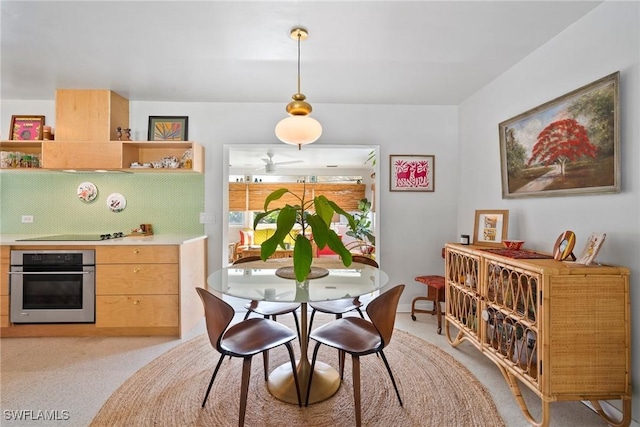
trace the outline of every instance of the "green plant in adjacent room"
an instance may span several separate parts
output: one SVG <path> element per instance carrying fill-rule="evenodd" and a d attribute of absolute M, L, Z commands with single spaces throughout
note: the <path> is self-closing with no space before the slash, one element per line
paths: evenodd
<path fill-rule="evenodd" d="M 372 224 L 369 215 L 373 204 L 366 198 L 362 198 L 358 204 L 358 211 L 353 216 L 355 227 L 347 231 L 346 235 L 350 236 L 361 242 L 368 243 L 375 247 L 375 237 L 372 232 L 371 227 Z"/>
<path fill-rule="evenodd" d="M 342 209 L 334 202 L 321 195 L 316 197 L 312 200 L 305 200 L 304 195 L 300 197 L 286 188 L 281 188 L 271 193 L 265 200 L 264 211 L 256 215 L 254 219 L 254 230 L 263 217 L 277 215 L 275 234 L 261 244 L 261 260 L 266 260 L 277 250 L 278 246 L 285 249 L 285 239 L 291 232 L 296 224 L 300 225 L 301 231 L 295 238 L 295 243 L 293 253 L 293 262 L 295 277 L 298 282 L 304 282 L 310 272 L 313 259 L 313 253 L 311 241 L 306 232 L 310 227 L 314 243 L 321 249 L 327 246 L 339 255 L 344 265 L 349 266 L 352 261 L 351 254 L 335 231 L 330 228 L 331 223 L 334 213 L 338 213 L 347 218 L 351 230 L 355 230 L 356 226 L 353 216 Z M 292 206 L 288 204 L 283 207 L 269 210 L 269 204 L 279 199 L 287 193 L 292 194 L 300 203 Z"/>

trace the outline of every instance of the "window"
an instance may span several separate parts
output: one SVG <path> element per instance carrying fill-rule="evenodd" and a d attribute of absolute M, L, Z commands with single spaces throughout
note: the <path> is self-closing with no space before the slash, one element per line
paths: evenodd
<path fill-rule="evenodd" d="M 229 225 L 244 225 L 245 212 L 235 211 L 230 211 L 229 214 L 228 221 Z"/>

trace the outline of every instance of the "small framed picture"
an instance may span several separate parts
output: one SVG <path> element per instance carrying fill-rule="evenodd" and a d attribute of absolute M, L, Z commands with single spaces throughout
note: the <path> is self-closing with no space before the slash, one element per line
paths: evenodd
<path fill-rule="evenodd" d="M 45 121 L 45 115 L 13 115 L 11 119 L 10 140 L 43 140 L 43 128 Z"/>
<path fill-rule="evenodd" d="M 501 246 L 503 240 L 507 240 L 508 226 L 508 220 L 509 210 L 475 210 L 475 219 L 473 241 L 473 245 L 496 246 Z"/>
<path fill-rule="evenodd" d="M 148 141 L 188 141 L 188 116 L 149 116 L 148 137 Z"/>
<path fill-rule="evenodd" d="M 412 191 L 433 192 L 435 188 L 434 178 L 435 174 L 435 156 L 431 155 L 390 155 L 390 191 Z"/>

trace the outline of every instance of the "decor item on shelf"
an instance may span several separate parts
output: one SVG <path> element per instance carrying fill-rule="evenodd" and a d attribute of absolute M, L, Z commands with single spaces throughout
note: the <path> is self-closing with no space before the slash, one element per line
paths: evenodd
<path fill-rule="evenodd" d="M 503 122 L 499 124 L 502 182 L 502 198 L 511 198 L 613 193 L 620 192 L 619 104 L 619 71 L 607 76 Z"/>
<path fill-rule="evenodd" d="M 435 174 L 435 155 L 390 155 L 390 191 L 414 191 L 433 192 L 435 188 L 434 178 Z"/>
<path fill-rule="evenodd" d="M 153 231 L 152 224 L 141 224 L 140 223 L 139 228 L 132 229 L 131 234 L 128 234 L 127 237 L 134 237 L 139 236 L 141 237 L 153 235 Z"/>
<path fill-rule="evenodd" d="M 580 264 L 590 265 L 593 261 L 597 255 L 606 237 L 606 233 L 591 233 L 588 238 L 582 253 L 577 259 L 576 262 Z"/>
<path fill-rule="evenodd" d="M 575 255 L 572 253 L 575 243 L 575 235 L 573 231 L 567 230 L 560 235 L 556 241 L 553 251 L 554 259 L 557 260 L 562 261 L 568 258 L 575 261 L 576 259 Z"/>
<path fill-rule="evenodd" d="M 509 210 L 475 210 L 475 217 L 473 243 L 475 245 L 501 246 L 501 242 L 507 239 L 508 225 L 508 220 Z"/>
<path fill-rule="evenodd" d="M 330 228 L 331 220 L 336 212 L 347 218 L 351 230 L 355 230 L 356 225 L 353 217 L 334 202 L 321 195 L 317 196 L 312 200 L 305 199 L 305 189 L 303 185 L 302 197 L 282 187 L 268 195 L 264 204 L 264 212 L 259 213 L 254 217 L 254 231 L 263 217 L 277 213 L 276 228 L 273 235 L 261 244 L 261 260 L 266 260 L 273 255 L 279 246 L 285 250 L 285 239 L 292 231 L 296 224 L 300 224 L 301 230 L 295 238 L 293 253 L 293 267 L 296 280 L 301 283 L 307 279 L 311 271 L 311 266 L 313 259 L 312 245 L 307 233 L 308 228 L 311 228 L 314 242 L 321 249 L 327 246 L 339 255 L 344 265 L 349 266 L 352 260 L 351 254 L 335 231 Z M 269 210 L 269 205 L 288 193 L 300 202 L 295 205 L 286 204 L 285 206 Z"/>
<path fill-rule="evenodd" d="M 312 111 L 311 105 L 305 101 L 306 97 L 300 91 L 300 43 L 308 37 L 308 30 L 301 28 L 293 28 L 290 33 L 292 39 L 297 40 L 298 52 L 297 69 L 298 67 L 297 80 L 297 91 L 292 97 L 293 101 L 287 104 L 286 110 L 290 116 L 282 120 L 276 125 L 275 132 L 278 139 L 285 143 L 298 146 L 300 150 L 302 145 L 315 142 L 322 135 L 322 126 L 318 121 L 309 116 Z"/>
<path fill-rule="evenodd" d="M 188 116 L 149 116 L 148 137 L 148 141 L 188 141 Z"/>
<path fill-rule="evenodd" d="M 45 122 L 45 115 L 12 115 L 9 136 L 9 140 L 43 140 L 43 129 Z"/>
<path fill-rule="evenodd" d="M 522 240 L 502 240 L 502 243 L 505 248 L 512 250 L 520 250 L 525 242 Z"/>

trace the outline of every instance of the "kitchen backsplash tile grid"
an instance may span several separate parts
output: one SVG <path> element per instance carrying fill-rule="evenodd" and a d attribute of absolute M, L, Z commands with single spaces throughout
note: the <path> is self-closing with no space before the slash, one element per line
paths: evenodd
<path fill-rule="evenodd" d="M 116 231 L 128 232 L 142 223 L 152 223 L 156 234 L 204 234 L 204 227 L 199 220 L 199 215 L 204 209 L 204 176 L 200 174 L 116 174 L 41 172 L 30 174 L 17 172 L 0 174 L 0 234 L 106 233 Z M 110 193 L 121 193 L 127 198 L 127 209 L 114 213 L 107 207 L 106 199 Z M 78 186 L 85 181 L 91 181 L 98 189 L 97 197 L 88 203 L 81 200 L 77 193 Z M 22 215 L 33 215 L 34 223 L 22 223 Z"/>

